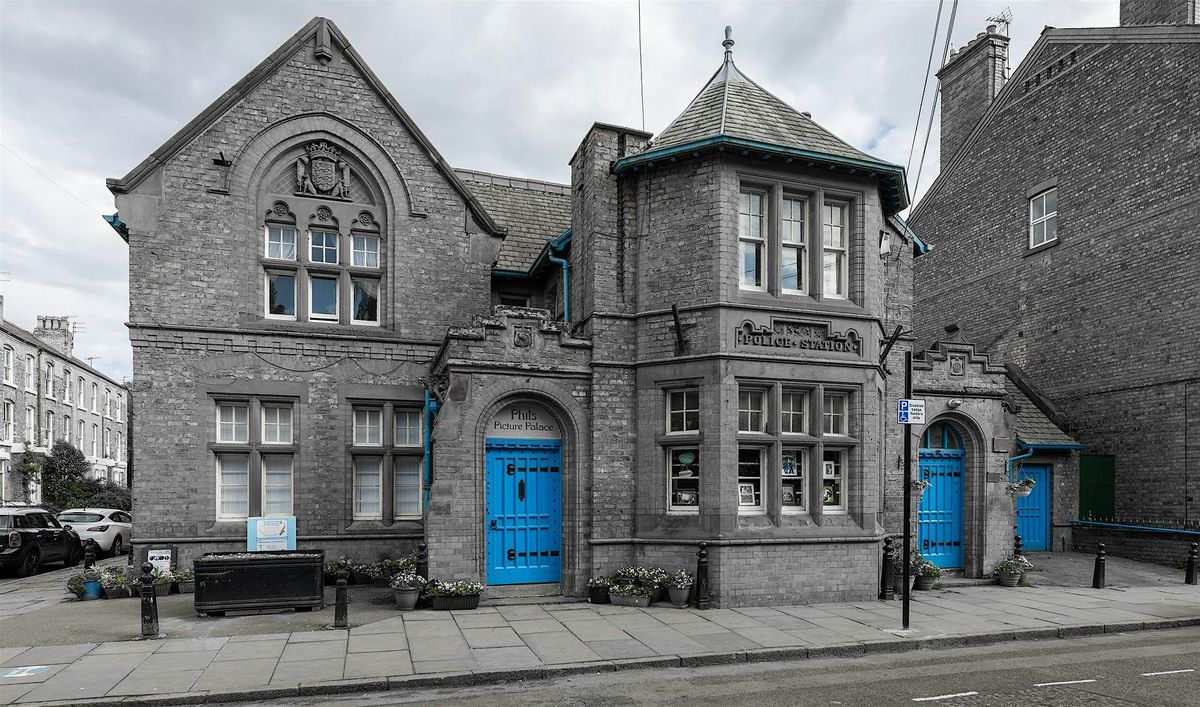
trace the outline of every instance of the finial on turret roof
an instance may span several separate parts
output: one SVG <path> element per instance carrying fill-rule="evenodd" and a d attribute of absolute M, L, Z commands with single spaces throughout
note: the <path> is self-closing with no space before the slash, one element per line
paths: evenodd
<path fill-rule="evenodd" d="M 726 26 L 725 31 L 725 40 L 721 43 L 725 49 L 725 61 L 731 61 L 732 57 L 732 48 L 735 42 L 732 38 L 732 26 Z"/>

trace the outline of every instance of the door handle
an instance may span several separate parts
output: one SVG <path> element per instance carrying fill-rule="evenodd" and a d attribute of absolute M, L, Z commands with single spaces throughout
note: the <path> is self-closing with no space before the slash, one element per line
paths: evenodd
<path fill-rule="evenodd" d="M 526 483 L 524 479 L 520 479 L 518 483 L 518 501 L 524 501 L 526 496 Z"/>

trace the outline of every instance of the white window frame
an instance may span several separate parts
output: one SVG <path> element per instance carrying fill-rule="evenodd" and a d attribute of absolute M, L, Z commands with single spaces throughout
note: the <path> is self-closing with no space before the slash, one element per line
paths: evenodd
<path fill-rule="evenodd" d="M 842 391 L 825 391 L 822 400 L 822 434 L 827 436 L 844 437 L 849 436 L 850 400 L 850 394 Z M 832 403 L 836 400 L 842 400 L 842 411 L 836 410 L 836 406 Z M 836 423 L 840 418 L 841 424 L 841 431 L 829 428 L 836 428 Z"/>
<path fill-rule="evenodd" d="M 53 433 L 54 431 L 54 413 L 50 410 L 44 410 L 44 416 L 42 434 L 42 442 L 41 446 L 48 449 L 52 446 L 54 439 Z"/>
<path fill-rule="evenodd" d="M 736 468 L 735 472 L 737 481 L 736 490 L 738 502 L 737 506 L 739 514 L 761 514 L 766 512 L 767 482 L 766 450 L 758 446 L 742 446 L 737 447 Z M 742 462 L 741 457 L 743 452 L 752 453 L 758 457 L 758 477 L 742 476 Z M 742 487 L 744 483 L 753 486 L 753 479 L 757 479 L 757 503 L 742 505 Z"/>
<path fill-rule="evenodd" d="M 112 419 L 112 393 L 111 389 L 106 387 L 104 395 L 104 417 L 107 419 Z"/>
<path fill-rule="evenodd" d="M 249 508 L 250 502 L 249 493 L 250 477 L 249 452 L 235 452 L 233 453 L 219 453 L 215 455 L 216 473 L 216 501 L 215 516 L 217 521 L 239 521 L 246 520 L 249 516 Z M 243 513 L 223 513 L 224 504 L 223 491 L 225 486 L 235 487 L 242 485 L 227 484 L 223 483 L 224 472 L 222 466 L 223 459 L 227 457 L 235 457 L 244 460 L 244 472 L 246 479 L 244 486 L 246 490 Z"/>
<path fill-rule="evenodd" d="M 83 376 L 77 377 L 78 388 L 77 394 L 78 398 L 77 403 L 77 408 L 81 410 L 86 410 L 86 382 Z"/>
<path fill-rule="evenodd" d="M 54 362 L 48 362 L 45 364 L 44 379 L 44 387 L 43 394 L 46 399 L 54 400 Z"/>
<path fill-rule="evenodd" d="M 3 346 L 3 356 L 2 365 L 3 371 L 2 380 L 4 384 L 15 387 L 14 382 L 15 372 L 15 353 L 13 348 L 8 346 Z"/>
<path fill-rule="evenodd" d="M 84 419 L 81 418 L 77 420 L 77 438 L 76 447 L 83 451 L 86 429 L 86 423 Z"/>
<path fill-rule="evenodd" d="M 311 321 L 336 322 L 340 321 L 341 303 L 341 277 L 337 274 L 330 274 L 319 272 L 310 272 L 308 276 L 308 317 Z M 334 291 L 335 295 L 334 314 L 315 313 L 313 307 L 313 298 L 315 291 L 312 282 L 319 279 L 333 281 L 335 285 Z"/>
<path fill-rule="evenodd" d="M 358 233 L 351 233 L 350 237 L 352 250 L 351 251 L 351 266 L 355 267 L 376 269 L 380 269 L 381 247 L 382 239 L 377 235 Z M 358 239 L 363 239 L 363 245 L 366 246 L 372 241 L 374 241 L 374 251 L 368 248 L 358 249 Z M 366 264 L 372 255 L 374 256 L 375 265 Z M 362 257 L 363 263 L 358 262 L 360 254 Z"/>
<path fill-rule="evenodd" d="M 810 463 L 809 459 L 813 448 L 806 446 L 790 446 L 784 445 L 780 452 L 780 494 L 781 512 L 787 514 L 802 514 L 808 512 L 808 483 Z M 797 471 L 795 475 L 787 476 L 783 474 L 783 457 L 793 452 L 796 457 Z M 794 505 L 783 504 L 783 488 L 785 484 L 799 490 L 798 504 Z M 798 480 L 790 483 L 789 480 Z"/>
<path fill-rule="evenodd" d="M 352 412 L 352 435 L 351 440 L 354 447 L 383 447 L 383 409 L 374 407 L 353 407 Z M 375 425 L 370 423 L 370 414 L 378 415 L 378 421 Z M 376 441 L 370 441 L 370 431 L 375 429 Z M 360 430 L 365 431 L 364 441 L 360 441 L 359 434 Z M 360 423 L 359 413 L 364 413 L 364 421 Z"/>
<path fill-rule="evenodd" d="M 68 415 L 63 414 L 63 421 L 59 431 L 61 439 L 70 443 L 71 426 L 72 418 Z"/>
<path fill-rule="evenodd" d="M 780 410 L 781 414 L 780 431 L 782 435 L 803 435 L 809 433 L 808 418 L 809 392 L 784 388 L 781 393 Z M 799 431 L 787 429 L 790 423 L 798 415 L 800 419 Z M 798 409 L 794 406 L 789 407 L 786 403 L 794 396 L 800 400 Z"/>
<path fill-rule="evenodd" d="M 696 387 L 663 390 L 665 397 L 666 435 L 688 435 L 697 434 L 700 430 L 701 417 L 700 390 Z M 690 413 L 695 413 L 696 425 L 695 429 L 687 429 L 687 420 Z M 693 409 L 687 406 L 687 394 L 694 394 L 696 405 Z M 677 414 L 682 422 L 682 429 L 673 429 L 673 418 Z M 676 395 L 681 403 L 681 407 L 675 408 Z"/>
<path fill-rule="evenodd" d="M 0 411 L 0 440 L 10 444 L 13 442 L 15 421 L 15 405 L 13 401 L 5 400 Z M 0 503 L 2 503 L 2 495 L 0 495 Z"/>
<path fill-rule="evenodd" d="M 236 444 L 241 445 L 250 443 L 250 426 L 249 415 L 250 407 L 248 402 L 228 402 L 218 401 L 215 407 L 215 439 L 218 444 Z M 233 410 L 233 418 L 229 421 L 224 421 L 221 414 L 224 409 Z M 237 428 L 239 424 L 243 425 L 245 430 L 245 439 L 236 439 Z M 244 411 L 245 418 L 240 424 L 236 416 L 238 410 Z M 227 438 L 223 435 L 226 429 L 233 430 L 233 438 Z"/>
<path fill-rule="evenodd" d="M 36 368 L 36 359 L 31 355 L 25 355 L 25 387 L 28 392 L 36 393 L 38 372 Z"/>
<path fill-rule="evenodd" d="M 103 453 L 105 459 L 113 459 L 111 429 L 106 427 L 103 430 Z"/>
<path fill-rule="evenodd" d="M 849 454 L 847 449 L 841 448 L 825 448 L 822 457 L 820 488 L 822 512 L 826 514 L 846 513 L 847 509 L 848 477 L 848 464 Z M 839 485 L 840 495 L 840 504 L 834 505 L 827 505 L 824 500 L 825 480 L 829 478 L 836 479 Z M 824 457 L 831 454 L 838 455 L 836 476 L 831 477 L 827 475 L 826 468 L 827 461 Z"/>
<path fill-rule="evenodd" d="M 738 415 L 737 430 L 741 433 L 766 433 L 768 428 L 768 391 L 761 388 L 739 386 L 738 395 Z M 760 415 L 760 423 L 756 428 L 752 423 L 754 414 Z M 743 427 L 742 422 L 743 414 L 747 419 L 747 427 Z M 754 400 L 757 400 L 758 408 L 754 407 Z"/>
<path fill-rule="evenodd" d="M 350 302 L 349 300 L 351 322 L 353 325 L 368 326 L 380 326 L 380 309 L 382 290 L 382 280 L 378 278 L 368 277 L 351 276 L 350 281 Z M 375 320 L 361 320 L 356 318 L 355 295 L 355 283 L 359 281 L 370 281 L 375 283 L 376 289 Z"/>
<path fill-rule="evenodd" d="M 99 389 L 97 383 L 91 383 L 91 412 L 98 414 L 99 412 Z"/>
<path fill-rule="evenodd" d="M 1029 239 L 1029 248 L 1032 249 L 1040 247 L 1058 240 L 1057 231 L 1057 187 L 1052 187 L 1037 194 L 1029 199 L 1029 214 L 1030 218 Z M 1053 193 L 1055 200 L 1055 211 L 1047 211 L 1046 206 L 1047 197 Z M 1043 215 L 1039 217 L 1034 216 L 1035 203 L 1042 202 Z M 1045 237 L 1049 222 L 1053 222 L 1055 232 L 1053 237 L 1049 238 Z M 1042 228 L 1042 238 L 1039 242 L 1035 242 L 1035 231 L 1040 224 Z"/>
<path fill-rule="evenodd" d="M 822 207 L 822 297 L 829 299 L 848 299 L 850 286 L 848 270 L 850 233 L 850 206 L 848 202 L 826 199 Z M 839 276 L 845 290 L 844 292 L 830 292 L 826 286 L 825 277 L 825 262 L 827 257 L 832 254 L 838 257 L 840 263 Z M 825 234 L 835 228 L 839 229 L 841 236 L 841 246 L 830 245 L 830 239 Z M 841 213 L 841 224 L 833 224 L 828 214 Z"/>
<path fill-rule="evenodd" d="M 297 320 L 299 287 L 299 272 L 288 270 L 289 271 L 266 269 L 264 273 L 263 284 L 263 310 L 264 318 L 293 321 Z M 293 311 L 292 315 L 271 313 L 270 289 L 272 275 L 293 278 Z"/>
<path fill-rule="evenodd" d="M 294 444 L 295 437 L 294 420 L 294 406 L 289 403 L 283 403 L 263 402 L 260 407 L 260 413 L 261 427 L 260 431 L 262 444 L 266 446 L 285 446 Z M 279 439 L 279 434 L 286 426 L 287 436 L 286 440 Z M 268 411 L 274 412 L 275 417 L 274 421 L 268 421 Z M 286 424 L 281 420 L 281 415 L 285 410 L 287 419 Z M 272 430 L 273 434 L 268 435 L 268 430 Z"/>
<path fill-rule="evenodd" d="M 320 228 L 310 228 L 308 231 L 308 261 L 317 265 L 324 265 L 333 266 L 340 265 L 341 241 L 341 237 L 339 231 Z M 332 249 L 335 256 L 335 261 L 318 260 L 313 257 L 315 247 L 314 236 L 319 233 L 323 236 L 333 235 L 334 239 L 334 245 Z M 320 247 L 323 256 L 327 256 L 327 252 L 331 249 L 328 245 L 322 244 Z"/>
<path fill-rule="evenodd" d="M 264 226 L 265 238 L 265 246 L 264 257 L 268 259 L 292 262 L 297 261 L 298 231 L 294 226 L 278 225 L 269 224 Z M 285 231 L 291 231 L 292 257 L 282 255 L 287 242 L 283 237 Z M 280 255 L 272 255 L 272 246 L 278 246 Z M 280 239 L 272 239 L 273 231 L 278 231 Z"/>
<path fill-rule="evenodd" d="M 397 406 L 393 410 L 393 446 L 401 448 L 415 448 L 424 446 L 424 416 L 421 410 L 416 408 L 405 408 Z M 415 416 L 417 421 L 416 428 L 416 433 L 417 441 L 413 443 L 400 441 L 399 434 L 400 427 L 398 423 L 402 418 L 410 420 L 410 416 Z M 405 425 L 404 430 L 412 430 L 412 425 Z"/>
<path fill-rule="evenodd" d="M 293 454 L 262 453 L 260 457 L 261 477 L 261 509 L 263 517 L 286 517 L 292 515 L 294 509 L 295 459 Z M 270 458 L 288 459 L 287 490 L 287 506 L 285 510 L 272 512 L 268 510 L 269 489 L 273 487 L 282 487 L 282 484 L 271 484 L 268 477 L 267 464 Z"/>
<path fill-rule="evenodd" d="M 703 490 L 700 470 L 701 454 L 701 444 L 695 443 L 693 444 L 678 444 L 670 446 L 664 448 L 666 468 L 666 482 L 667 506 L 669 514 L 678 514 L 693 515 L 698 513 Z M 694 478 L 692 477 L 676 477 L 673 472 L 672 463 L 673 453 L 682 451 L 690 451 L 696 453 L 696 473 L 697 487 L 696 492 L 698 496 L 697 505 L 675 505 L 674 500 L 674 481 L 678 478 Z"/>
<path fill-rule="evenodd" d="M 99 425 L 95 423 L 92 424 L 91 451 L 91 458 L 99 458 L 99 439 L 100 435 L 99 430 Z"/>
<path fill-rule="evenodd" d="M 383 474 L 384 458 L 380 455 L 354 455 L 351 462 L 352 486 L 352 520 L 382 520 L 384 505 L 383 501 L 384 483 Z M 360 488 L 367 488 L 360 484 L 360 473 L 358 465 L 362 460 L 368 460 L 377 465 L 374 474 L 377 482 L 372 486 L 377 490 L 377 502 L 379 510 L 375 512 L 365 512 L 361 510 Z"/>
<path fill-rule="evenodd" d="M 770 263 L 768 243 L 769 227 L 769 210 L 768 203 L 769 191 L 751 188 L 743 188 L 739 190 L 737 234 L 738 238 L 737 263 L 739 289 L 754 291 L 766 291 L 768 284 L 767 275 L 770 269 Z M 754 247 L 758 249 L 758 284 L 746 283 L 743 262 L 743 248 Z M 759 236 L 753 236 L 751 225 L 754 219 L 760 220 Z M 760 205 L 760 213 L 756 215 L 753 209 L 754 200 L 750 197 L 757 197 Z M 746 218 L 746 229 L 742 227 L 743 216 Z"/>
<path fill-rule="evenodd" d="M 780 274 L 780 287 L 782 294 L 807 295 L 810 281 L 808 275 L 808 254 L 807 243 L 809 230 L 807 226 L 809 202 L 807 198 L 785 194 L 783 198 L 783 211 L 781 215 L 781 231 L 780 235 L 781 251 Z M 784 263 L 788 260 L 784 255 L 789 250 L 797 251 L 797 279 L 800 287 L 795 288 L 786 287 L 783 273 Z M 789 240 L 789 231 L 796 229 L 796 224 L 799 224 L 800 235 L 799 240 Z M 797 205 L 798 205 L 800 218 L 795 218 Z"/>
<path fill-rule="evenodd" d="M 396 455 L 391 458 L 393 482 L 393 520 L 420 519 L 423 514 L 423 457 L 412 455 Z M 403 513 L 399 512 L 400 504 L 399 494 L 402 488 L 408 490 L 415 489 L 417 508 L 416 513 Z M 406 484 L 402 485 L 398 482 L 401 478 L 401 465 L 416 462 L 416 484 Z"/>
<path fill-rule="evenodd" d="M 36 432 L 37 420 L 37 413 L 35 408 L 27 405 L 25 419 L 24 442 L 26 447 L 32 448 L 37 446 Z"/>
<path fill-rule="evenodd" d="M 115 420 L 118 422 L 123 422 L 124 412 L 124 400 L 123 395 L 117 394 L 116 398 L 115 413 Z"/>

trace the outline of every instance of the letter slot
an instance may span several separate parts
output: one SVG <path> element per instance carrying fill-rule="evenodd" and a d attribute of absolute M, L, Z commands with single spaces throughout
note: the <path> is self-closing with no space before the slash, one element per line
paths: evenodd
<path fill-rule="evenodd" d="M 526 484 L 524 479 L 518 481 L 518 501 L 524 501 L 526 496 Z"/>

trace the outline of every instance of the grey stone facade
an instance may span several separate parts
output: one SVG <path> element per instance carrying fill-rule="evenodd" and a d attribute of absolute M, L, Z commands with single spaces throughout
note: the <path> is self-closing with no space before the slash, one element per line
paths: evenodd
<path fill-rule="evenodd" d="M 657 141 L 643 131 L 595 123 L 572 156 L 570 186 L 449 168 L 332 23 L 318 17 L 127 177 L 109 181 L 128 231 L 138 459 L 162 472 L 134 487 L 139 543 L 174 543 L 188 556 L 244 545 L 245 517 L 269 513 L 278 499 L 267 466 L 285 462 L 300 545 L 365 560 L 407 553 L 417 541 L 427 542 L 432 576 L 486 579 L 490 565 L 486 521 L 488 424 L 511 404 L 538 405 L 561 436 L 561 582 L 536 590 L 580 595 L 588 578 L 631 563 L 693 568 L 699 541 L 710 543 L 712 598 L 723 606 L 875 597 L 884 537 L 898 531 L 895 410 L 897 355 L 913 345 L 906 336 L 883 367 L 878 360 L 886 332 L 910 316 L 913 237 L 893 215 L 907 203 L 902 170 L 857 151 L 750 81 L 727 59 L 697 100 Z M 979 456 L 980 548 L 972 573 L 1000 554 L 1013 518 L 991 509 L 999 480 L 992 477 L 1004 448 Z M 377 410 L 387 440 L 391 421 L 419 411 L 430 418 L 428 456 L 418 447 L 362 446 L 359 411 Z M 1014 437 L 997 401 L 1004 396 L 1004 373 L 984 363 L 987 391 L 971 415 L 982 447 Z M 751 191 L 764 199 L 758 282 L 746 286 L 738 211 Z M 783 269 L 782 207 L 787 199 L 791 222 L 805 222 L 804 288 L 790 288 Z M 402 513 L 403 470 L 424 459 L 419 513 Z M 379 267 L 347 260 L 354 249 L 378 237 Z M 323 310 L 319 278 L 337 278 L 340 306 Z M 363 279 L 379 283 L 377 306 L 361 309 L 356 289 Z M 678 393 L 694 419 L 673 430 L 669 399 Z M 259 418 L 268 410 L 290 421 L 283 441 Z M 361 459 L 382 457 L 380 476 L 361 479 Z M 844 240 L 823 250 L 821 234 L 827 219 Z M 312 233 L 342 244 L 335 264 Z M 178 253 L 179 240 L 206 243 L 202 252 Z M 379 477 L 379 506 L 360 491 Z M 236 431 L 238 409 L 249 415 L 248 431 Z M 792 429 L 781 428 L 786 396 Z M 825 258 L 834 274 L 822 285 Z"/>
<path fill-rule="evenodd" d="M 908 220 L 915 230 L 937 247 L 916 262 L 915 310 L 917 335 L 927 341 L 949 323 L 958 323 L 999 362 L 1016 366 L 1058 407 L 1087 454 L 1113 458 L 1116 467 L 1115 514 L 1195 522 L 1195 467 L 1200 454 L 1200 436 L 1188 433 L 1200 419 L 1200 359 L 1193 344 L 1200 337 L 1195 266 L 1200 250 L 1193 236 L 1200 227 L 1195 133 L 1196 96 L 1200 94 L 1200 30 L 1190 1 L 1121 2 L 1122 27 L 1102 29 L 1047 29 L 967 135 L 942 145 L 946 167 Z M 1052 241 L 1031 247 L 1031 198 L 1050 190 L 1057 193 L 1057 235 Z M 1078 517 L 1079 507 L 1064 509 L 1069 517 Z M 1061 477 L 1055 483 L 1079 484 Z"/>

